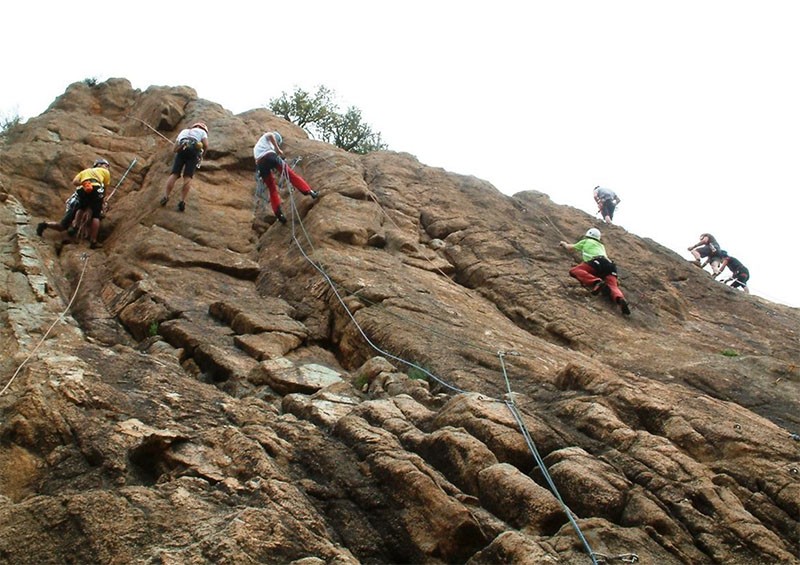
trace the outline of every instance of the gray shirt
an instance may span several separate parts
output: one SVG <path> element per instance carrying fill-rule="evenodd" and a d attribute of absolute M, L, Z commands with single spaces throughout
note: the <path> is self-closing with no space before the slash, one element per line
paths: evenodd
<path fill-rule="evenodd" d="M 600 200 L 615 200 L 618 198 L 615 192 L 607 188 L 599 187 L 595 189 L 595 197 Z"/>

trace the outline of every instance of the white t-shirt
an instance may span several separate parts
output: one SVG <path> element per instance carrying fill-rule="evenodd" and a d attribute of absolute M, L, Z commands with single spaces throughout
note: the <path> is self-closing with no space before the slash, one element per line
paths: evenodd
<path fill-rule="evenodd" d="M 177 137 L 177 141 L 181 141 L 185 139 L 192 139 L 196 142 L 201 142 L 207 138 L 207 133 L 201 128 L 197 127 L 195 128 L 188 128 L 181 131 Z"/>
<path fill-rule="evenodd" d="M 267 132 L 260 137 L 253 149 L 254 157 L 257 162 L 260 159 L 264 156 L 271 152 L 277 154 L 277 150 L 276 148 L 268 136 L 275 133 L 271 132 Z"/>

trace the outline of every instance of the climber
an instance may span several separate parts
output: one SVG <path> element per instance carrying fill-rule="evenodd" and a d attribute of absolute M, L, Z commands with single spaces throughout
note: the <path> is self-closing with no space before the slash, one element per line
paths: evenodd
<path fill-rule="evenodd" d="M 288 175 L 290 183 L 302 193 L 315 199 L 319 196 L 317 191 L 311 189 L 307 182 L 299 175 L 292 170 L 283 160 L 284 153 L 281 148 L 282 136 L 278 131 L 264 133 L 258 140 L 253 149 L 258 177 L 262 180 L 269 190 L 269 198 L 273 212 L 279 221 L 285 224 L 287 220 L 281 209 L 281 202 L 276 182 L 272 170 L 280 170 Z"/>
<path fill-rule="evenodd" d="M 749 280 L 750 276 L 749 270 L 737 259 L 731 256 L 726 251 L 722 250 L 718 253 L 722 260 L 719 267 L 719 274 L 721 274 L 726 267 L 730 270 L 731 276 L 723 282 L 726 284 L 731 282 L 730 286 L 733 288 L 741 288 L 744 292 L 749 294 L 749 290 L 747 284 Z"/>
<path fill-rule="evenodd" d="M 692 254 L 694 258 L 694 263 L 701 268 L 703 268 L 710 263 L 712 270 L 714 277 L 719 276 L 721 258 L 719 255 L 721 248 L 714 236 L 704 232 L 697 243 L 687 248 Z"/>
<path fill-rule="evenodd" d="M 617 205 L 621 201 L 615 192 L 609 189 L 596 186 L 593 190 L 595 202 L 598 204 L 598 211 L 605 223 L 611 223 L 613 218 L 614 212 Z"/>
<path fill-rule="evenodd" d="M 109 163 L 106 159 L 100 158 L 93 163 L 92 167 L 81 171 L 73 178 L 73 185 L 77 187 L 75 192 L 67 202 L 66 213 L 60 222 L 40 222 L 37 227 L 37 235 L 42 236 L 45 229 L 49 228 L 59 231 L 68 230 L 69 235 L 74 236 L 77 231 L 72 225 L 78 214 L 87 214 L 91 211 L 91 218 L 89 236 L 91 249 L 101 247 L 97 240 L 99 232 L 101 216 L 105 191 L 105 186 L 111 184 Z"/>
<path fill-rule="evenodd" d="M 618 286 L 618 281 L 616 265 L 607 258 L 604 245 L 600 242 L 601 234 L 597 228 L 590 228 L 586 233 L 584 238 L 572 245 L 562 240 L 559 245 L 568 250 L 576 250 L 581 252 L 583 262 L 570 269 L 569 274 L 576 279 L 585 287 L 590 289 L 592 294 L 596 295 L 605 289 L 613 302 L 619 305 L 623 314 L 628 316 L 631 312 L 627 302 Z"/>
<path fill-rule="evenodd" d="M 165 187 L 165 193 L 160 202 L 160 206 L 166 206 L 174 186 L 178 178 L 183 176 L 183 185 L 181 191 L 181 199 L 178 204 L 178 210 L 182 212 L 185 210 L 185 202 L 190 189 L 195 171 L 199 166 L 203 155 L 208 149 L 208 128 L 204 122 L 197 122 L 179 133 L 174 144 L 173 151 L 175 155 L 171 172 Z"/>

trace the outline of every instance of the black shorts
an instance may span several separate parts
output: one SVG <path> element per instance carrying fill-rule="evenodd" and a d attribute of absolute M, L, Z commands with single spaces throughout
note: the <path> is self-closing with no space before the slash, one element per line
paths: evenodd
<path fill-rule="evenodd" d="M 275 152 L 269 152 L 257 161 L 257 167 L 258 175 L 262 178 L 266 178 L 271 171 L 277 169 L 282 163 L 282 161 Z"/>
<path fill-rule="evenodd" d="M 602 201 L 602 208 L 601 212 L 604 217 L 608 217 L 613 220 L 613 217 L 616 205 L 612 199 L 607 199 Z"/>
<path fill-rule="evenodd" d="M 718 258 L 719 249 L 712 244 L 706 244 L 696 249 L 699 255 L 704 258 L 708 257 L 710 260 Z"/>
<path fill-rule="evenodd" d="M 195 143 L 185 146 L 175 154 L 171 173 L 180 177 L 188 178 L 192 178 L 199 162 L 200 153 Z"/>
<path fill-rule="evenodd" d="M 87 193 L 82 189 L 78 189 L 68 201 L 66 212 L 64 216 L 59 223 L 65 229 L 71 225 L 76 215 L 79 210 L 88 209 L 92 211 L 92 218 L 101 219 L 104 197 L 104 188 L 95 188 L 92 192 Z"/>

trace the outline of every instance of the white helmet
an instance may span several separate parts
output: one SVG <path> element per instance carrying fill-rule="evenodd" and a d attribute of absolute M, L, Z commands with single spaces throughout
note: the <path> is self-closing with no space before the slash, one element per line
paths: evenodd
<path fill-rule="evenodd" d="M 591 228 L 586 232 L 585 236 L 593 239 L 600 240 L 601 238 L 601 232 L 596 228 Z"/>

